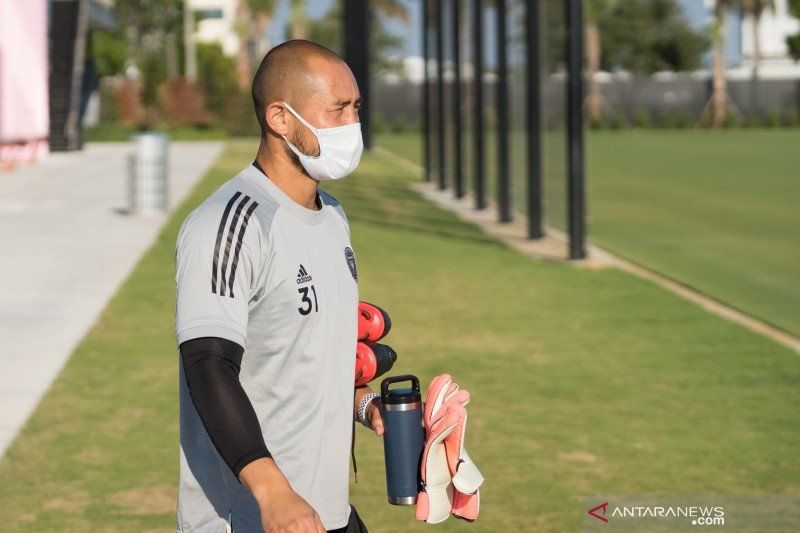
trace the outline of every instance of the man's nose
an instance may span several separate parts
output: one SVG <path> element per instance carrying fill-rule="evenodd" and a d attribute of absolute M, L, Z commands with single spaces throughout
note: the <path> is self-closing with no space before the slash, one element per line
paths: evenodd
<path fill-rule="evenodd" d="M 349 106 L 346 116 L 346 123 L 351 124 L 356 122 L 360 122 L 359 114 L 359 110 L 354 106 Z"/>

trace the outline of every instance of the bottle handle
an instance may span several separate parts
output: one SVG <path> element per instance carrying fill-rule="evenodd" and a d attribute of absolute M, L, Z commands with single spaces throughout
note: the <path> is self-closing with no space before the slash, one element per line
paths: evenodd
<path fill-rule="evenodd" d="M 402 375 L 388 377 L 382 380 L 381 385 L 381 399 L 383 404 L 388 403 L 389 389 L 389 385 L 406 381 L 412 381 L 412 390 L 419 392 L 420 388 L 419 380 L 416 376 L 409 374 L 404 374 Z"/>

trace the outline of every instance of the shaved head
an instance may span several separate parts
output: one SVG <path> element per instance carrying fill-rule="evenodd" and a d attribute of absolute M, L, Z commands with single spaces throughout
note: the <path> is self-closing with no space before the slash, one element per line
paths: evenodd
<path fill-rule="evenodd" d="M 256 159 L 264 174 L 295 201 L 311 210 L 319 210 L 316 193 L 319 181 L 310 174 L 300 156 L 316 158 L 323 156 L 323 146 L 330 146 L 336 154 L 336 138 L 324 137 L 327 131 L 360 122 L 359 114 L 363 104 L 357 81 L 347 64 L 332 51 L 318 44 L 303 40 L 291 40 L 270 50 L 263 59 L 253 79 L 252 98 L 262 134 Z"/>
<path fill-rule="evenodd" d="M 343 60 L 331 50 L 321 45 L 305 40 L 290 40 L 271 49 L 263 59 L 253 79 L 252 94 L 255 110 L 264 137 L 269 130 L 265 117 L 266 108 L 270 103 L 278 101 L 286 102 L 300 113 L 303 113 L 307 100 L 316 93 L 327 89 L 327 81 L 318 74 L 322 67 L 334 64 L 341 65 L 347 68 Z"/>

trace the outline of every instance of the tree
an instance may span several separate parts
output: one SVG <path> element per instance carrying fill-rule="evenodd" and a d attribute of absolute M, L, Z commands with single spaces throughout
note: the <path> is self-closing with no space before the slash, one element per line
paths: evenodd
<path fill-rule="evenodd" d="M 615 0 L 588 0 L 585 4 L 585 47 L 588 84 L 587 107 L 589 119 L 596 120 L 600 118 L 603 99 L 601 90 L 597 75 L 600 69 L 602 49 L 601 44 L 600 22 L 614 6 Z"/>
<path fill-rule="evenodd" d="M 745 13 L 749 14 L 752 20 L 753 58 L 751 81 L 752 105 L 754 113 L 757 106 L 757 95 L 758 71 L 761 59 L 760 30 L 760 21 L 764 11 L 769 10 L 774 12 L 775 7 L 774 0 L 740 0 L 742 9 Z"/>
<path fill-rule="evenodd" d="M 408 26 L 411 22 L 411 16 L 402 0 L 372 0 L 373 22 L 371 34 L 371 41 L 373 53 L 371 59 L 374 71 L 378 74 L 390 72 L 399 73 L 402 69 L 402 63 L 395 53 L 404 42 L 403 38 L 393 34 L 385 27 L 385 19 L 396 19 Z M 309 21 L 308 28 L 308 35 L 310 39 L 323 45 L 342 55 L 343 42 L 342 25 L 342 11 L 341 2 L 334 2 L 328 12 L 319 19 Z"/>
<path fill-rule="evenodd" d="M 263 40 L 265 31 L 271 22 L 276 4 L 276 0 L 238 0 L 235 21 L 235 31 L 239 39 L 239 48 L 236 55 L 236 76 L 239 87 L 243 90 L 248 90 L 251 84 L 253 66 L 256 60 L 256 54 L 265 50 L 258 50 L 259 43 Z"/>
<path fill-rule="evenodd" d="M 128 58 L 128 50 L 125 40 L 121 38 L 117 35 L 106 31 L 95 31 L 90 33 L 90 52 L 91 56 L 94 61 L 98 76 L 110 76 L 122 73 L 125 67 L 125 63 Z"/>
<path fill-rule="evenodd" d="M 169 77 L 177 75 L 177 72 L 168 72 L 164 58 L 168 56 L 177 57 L 177 50 L 167 50 L 169 46 L 176 46 L 177 41 L 176 37 L 182 33 L 183 13 L 184 2 L 180 0 L 127 0 L 123 2 L 118 2 L 115 8 L 120 36 L 126 40 L 129 61 L 136 65 L 142 74 L 143 86 L 143 99 L 145 103 L 152 104 L 156 102 L 158 86 Z M 170 63 L 170 67 L 176 67 L 175 63 Z"/>
<path fill-rule="evenodd" d="M 649 74 L 663 70 L 690 70 L 699 66 L 701 53 L 709 46 L 703 35 L 692 30 L 682 16 L 675 0 L 588 0 L 585 4 L 586 8 L 585 29 L 587 78 L 588 84 L 587 109 L 590 120 L 598 120 L 604 107 L 611 108 L 603 98 L 597 74 L 600 69 L 613 70 L 620 69 L 639 74 Z"/>
<path fill-rule="evenodd" d="M 712 94 L 710 102 L 712 109 L 712 127 L 720 128 L 724 125 L 729 108 L 727 91 L 726 60 L 724 52 L 725 38 L 725 18 L 729 10 L 735 8 L 741 8 L 744 0 L 714 0 L 714 22 L 711 27 L 712 47 Z"/>
<path fill-rule="evenodd" d="M 236 65 L 233 59 L 225 55 L 219 43 L 202 43 L 197 43 L 198 67 L 198 77 L 201 81 L 205 90 L 207 106 L 218 116 L 223 116 L 227 109 L 226 105 L 238 89 L 236 78 Z"/>
<path fill-rule="evenodd" d="M 168 33 L 179 34 L 182 28 L 182 22 L 184 2 L 180 0 L 127 0 L 123 2 L 117 2 L 115 10 L 119 28 L 127 39 L 129 48 L 134 55 L 142 49 L 152 45 L 148 40 L 154 40 L 163 41 L 164 36 Z"/>
<path fill-rule="evenodd" d="M 676 0 L 616 0 L 611 8 L 600 12 L 598 23 L 602 41 L 601 67 L 607 70 L 620 69 L 639 74 L 649 74 L 663 70 L 681 71 L 692 70 L 700 67 L 702 53 L 708 48 L 709 42 L 703 34 L 693 30 L 682 16 Z"/>
<path fill-rule="evenodd" d="M 800 60 L 800 31 L 798 33 L 792 36 L 787 36 L 786 41 L 791 56 L 796 60 Z M 789 0 L 789 10 L 796 18 L 800 18 L 800 0 Z"/>
<path fill-rule="evenodd" d="M 752 29 L 753 33 L 753 79 L 757 78 L 758 69 L 761 59 L 760 36 L 760 21 L 763 14 L 766 10 L 774 11 L 775 7 L 774 0 L 740 0 L 741 6 L 743 11 L 751 16 L 753 27 Z"/>
<path fill-rule="evenodd" d="M 308 24 L 307 13 L 305 4 L 305 0 L 291 0 L 292 4 L 291 19 L 291 35 L 293 39 L 308 39 Z"/>
<path fill-rule="evenodd" d="M 649 74 L 664 70 L 682 71 L 697 69 L 701 64 L 701 56 L 708 47 L 708 40 L 702 33 L 694 31 L 683 17 L 676 0 L 586 0 L 585 35 L 587 79 L 587 109 L 590 119 L 597 119 L 608 103 L 604 101 L 596 75 L 599 70 L 623 70 L 637 74 Z M 564 59 L 565 22 L 563 18 L 563 3 L 550 0 L 543 5 L 546 65 L 548 72 L 555 72 Z M 518 22 L 524 25 L 524 16 Z"/>

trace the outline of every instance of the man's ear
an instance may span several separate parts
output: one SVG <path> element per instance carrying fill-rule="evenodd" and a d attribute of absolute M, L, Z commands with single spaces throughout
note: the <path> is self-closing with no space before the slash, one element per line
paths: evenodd
<path fill-rule="evenodd" d="M 278 102 L 273 102 L 268 105 L 265 110 L 265 119 L 268 126 L 272 131 L 279 135 L 285 136 L 288 134 L 289 130 L 286 118 L 287 113 L 285 108 Z"/>

